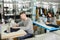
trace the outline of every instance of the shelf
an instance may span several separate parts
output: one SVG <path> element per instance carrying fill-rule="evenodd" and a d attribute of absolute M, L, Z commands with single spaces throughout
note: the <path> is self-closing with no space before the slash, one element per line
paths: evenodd
<path fill-rule="evenodd" d="M 14 16 L 14 14 L 3 14 L 6 16 Z M 26 15 L 32 15 L 32 13 L 27 12 Z M 18 15 L 20 14 L 15 14 Z"/>
<path fill-rule="evenodd" d="M 32 5 L 31 4 L 32 1 L 31 0 L 19 0 L 19 1 L 18 0 L 11 0 L 9 1 L 9 0 L 4 0 L 4 1 L 2 0 L 2 1 L 0 1 L 0 4 L 3 4 L 3 2 L 4 2 L 4 7 L 8 7 L 8 8 L 4 8 L 4 14 L 3 14 L 5 19 L 7 19 L 9 17 L 10 18 L 11 17 L 12 18 L 18 19 L 20 16 L 19 15 L 21 11 L 26 11 L 26 14 L 27 16 L 32 17 L 32 14 L 31 12 L 30 9 L 32 9 L 32 7 L 31 7 Z M 13 8 L 16 8 L 16 12 L 15 13 L 12 13 Z M 5 9 L 7 9 L 7 11 Z M 8 13 L 7 11 L 9 11 Z M 16 16 L 17 18 L 15 18 Z M 20 9 L 23 9 L 23 10 Z M 20 6 L 20 5 L 22 5 Z M 17 13 L 15 14 L 15 13 Z M 15 16 L 15 15 L 17 15 Z M 24 7 L 23 6 L 24 6 Z"/>
<path fill-rule="evenodd" d="M 26 11 L 33 8 L 31 7 L 27 8 L 24 8 L 23 11 Z"/>
<path fill-rule="evenodd" d="M 6 16 L 13 16 L 15 14 L 3 14 Z"/>

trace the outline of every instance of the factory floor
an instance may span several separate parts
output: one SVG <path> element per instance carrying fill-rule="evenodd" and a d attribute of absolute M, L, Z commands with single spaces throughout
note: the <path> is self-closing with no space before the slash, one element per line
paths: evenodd
<path fill-rule="evenodd" d="M 35 35 L 35 37 L 26 39 L 24 40 L 60 40 L 60 30 L 58 30 L 58 31 L 46 33 L 39 35 Z"/>

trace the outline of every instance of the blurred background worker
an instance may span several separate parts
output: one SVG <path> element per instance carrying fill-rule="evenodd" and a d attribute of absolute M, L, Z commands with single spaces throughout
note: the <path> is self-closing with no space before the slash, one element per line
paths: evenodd
<path fill-rule="evenodd" d="M 21 21 L 17 24 L 16 25 L 14 28 L 16 29 L 19 28 L 25 30 L 25 31 L 27 34 L 27 35 L 20 37 L 19 36 L 19 40 L 24 40 L 22 39 L 28 38 L 33 36 L 33 24 L 31 19 L 26 16 L 25 11 L 21 12 L 20 15 Z"/>
<path fill-rule="evenodd" d="M 47 20 L 46 25 L 58 28 L 60 26 L 56 25 L 56 19 L 53 14 L 53 13 L 49 11 L 47 14 Z"/>

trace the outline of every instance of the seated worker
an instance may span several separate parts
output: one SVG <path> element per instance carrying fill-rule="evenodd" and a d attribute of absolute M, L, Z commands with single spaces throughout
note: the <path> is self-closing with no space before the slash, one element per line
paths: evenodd
<path fill-rule="evenodd" d="M 57 28 L 60 26 L 56 25 L 56 19 L 53 14 L 53 13 L 49 11 L 47 14 L 47 20 L 46 25 L 51 26 Z"/>
<path fill-rule="evenodd" d="M 24 40 L 22 39 L 28 38 L 33 36 L 33 31 L 34 33 L 33 28 L 33 24 L 31 19 L 26 16 L 25 11 L 24 11 L 20 13 L 21 22 L 20 22 L 17 24 L 16 25 L 14 28 L 16 29 L 19 28 L 25 30 L 25 32 L 28 34 L 24 36 L 17 38 L 20 40 Z"/>

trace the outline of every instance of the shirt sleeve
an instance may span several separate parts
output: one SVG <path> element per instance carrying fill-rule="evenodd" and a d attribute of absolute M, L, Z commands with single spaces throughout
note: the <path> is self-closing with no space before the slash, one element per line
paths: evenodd
<path fill-rule="evenodd" d="M 56 18 L 54 16 L 52 24 L 55 24 L 56 26 Z"/>
<path fill-rule="evenodd" d="M 23 21 L 21 21 L 17 24 L 20 26 L 24 26 Z"/>

